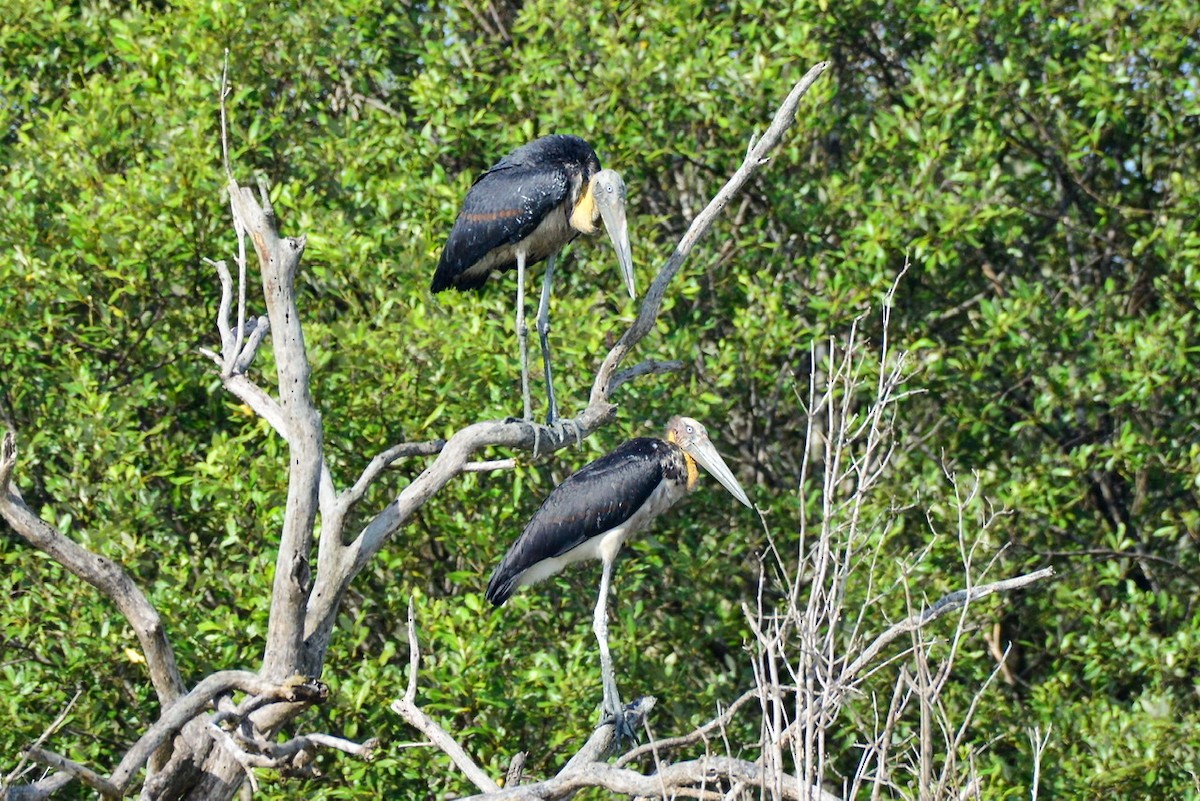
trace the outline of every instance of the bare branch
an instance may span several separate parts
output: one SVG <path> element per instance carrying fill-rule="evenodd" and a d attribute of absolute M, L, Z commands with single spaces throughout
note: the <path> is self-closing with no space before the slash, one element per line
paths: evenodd
<path fill-rule="evenodd" d="M 614 763 L 616 767 L 622 767 L 650 753 L 662 753 L 707 739 L 708 734 L 727 726 L 739 709 L 750 701 L 757 699 L 760 689 L 756 687 L 747 691 L 737 698 L 716 717 L 687 734 L 658 740 L 634 748 L 617 759 Z"/>
<path fill-rule="evenodd" d="M 523 777 L 524 766 L 527 756 L 527 752 L 521 751 L 513 756 L 506 771 L 504 786 L 511 787 L 519 785 Z"/>
<path fill-rule="evenodd" d="M 212 260 L 204 257 L 203 261 L 216 269 L 221 287 L 221 294 L 216 321 L 223 355 L 223 359 L 216 359 L 222 367 L 222 374 L 228 374 L 231 370 L 236 353 L 234 347 L 234 337 L 229 322 L 229 315 L 231 308 L 233 290 L 232 277 L 224 260 Z"/>
<path fill-rule="evenodd" d="M 762 165 L 794 121 L 800 100 L 816 80 L 829 67 L 829 62 L 821 62 L 811 68 L 795 86 L 781 105 L 767 131 L 749 150 L 741 166 L 707 206 L 694 220 L 666 264 L 655 278 L 645 296 L 634 322 L 605 358 L 594 382 L 589 405 L 606 402 L 611 397 L 614 374 L 629 351 L 648 334 L 658 316 L 667 286 L 679 270 L 692 249 L 711 227 L 719 213 Z"/>
<path fill-rule="evenodd" d="M 429 440 L 431 441 L 401 443 L 393 446 L 375 456 L 367 466 L 353 486 L 339 496 L 338 503 L 342 512 L 348 512 L 361 498 L 378 475 L 390 465 L 401 459 L 416 456 L 437 454 L 445 445 L 445 440 Z"/>
<path fill-rule="evenodd" d="M 62 772 L 66 773 L 104 795 L 114 797 L 118 797 L 123 794 L 121 790 L 93 771 L 71 760 L 36 746 L 31 746 L 24 751 L 24 756 L 34 761 Z"/>
<path fill-rule="evenodd" d="M 374 757 L 374 752 L 379 744 L 378 738 L 372 738 L 360 743 L 331 735 L 320 733 L 313 733 L 300 736 L 279 744 L 270 744 L 267 750 L 272 757 L 279 759 L 303 752 L 312 752 L 319 748 L 337 750 L 370 762 Z"/>
<path fill-rule="evenodd" d="M 520 799 L 547 801 L 569 798 L 583 788 L 598 787 L 617 794 L 655 798 L 678 796 L 720 799 L 722 794 L 714 791 L 703 792 L 702 788 L 712 786 L 720 781 L 735 781 L 747 786 L 769 790 L 776 784 L 761 766 L 751 762 L 726 756 L 705 756 L 698 759 L 661 766 L 661 771 L 649 775 L 599 762 L 591 761 L 544 781 L 508 788 L 470 797 L 462 801 L 516 801 Z M 779 797 L 793 801 L 841 801 L 837 797 L 817 787 L 804 787 L 796 777 L 785 775 L 778 785 L 782 791 Z"/>
<path fill-rule="evenodd" d="M 232 368 L 233 372 L 241 374 L 248 370 L 257 354 L 262 342 L 270 330 L 269 318 L 265 316 L 260 316 L 247 323 L 243 324 L 239 330 L 245 329 L 249 335 L 238 352 L 237 358 Z"/>
<path fill-rule="evenodd" d="M 84 690 L 79 689 L 56 718 L 28 748 L 39 748 L 49 737 L 53 735 L 64 722 Z M 8 798 L 5 792 L 14 783 L 21 774 L 26 761 L 24 753 L 16 766 L 0 784 L 0 798 Z"/>
<path fill-rule="evenodd" d="M 410 649 L 409 682 L 404 696 L 392 703 L 391 708 L 444 752 L 473 784 L 485 793 L 497 792 L 500 788 L 438 723 L 416 705 L 417 678 L 420 660 L 419 644 L 416 633 L 414 606 L 410 598 L 407 629 Z"/>
<path fill-rule="evenodd" d="M 263 674 L 277 680 L 303 668 L 306 604 L 311 587 L 308 559 L 318 507 L 322 475 L 325 470 L 322 423 L 310 392 L 310 368 L 293 285 L 305 244 L 305 238 L 280 238 L 265 185 L 260 183 L 258 202 L 251 191 L 231 179 L 228 188 L 234 215 L 250 236 L 259 260 L 278 376 L 279 400 L 289 452 L 288 494 L 275 573 Z"/>
<path fill-rule="evenodd" d="M 470 462 L 464 465 L 462 469 L 463 473 L 476 472 L 491 472 L 514 469 L 518 461 L 514 458 L 509 458 L 507 459 L 489 460 Z"/>
<path fill-rule="evenodd" d="M 1053 729 L 1053 725 L 1048 725 L 1043 735 L 1040 727 L 1035 726 L 1027 731 L 1033 750 L 1033 768 L 1030 793 L 1032 801 L 1038 801 L 1039 791 L 1041 766 L 1045 751 L 1049 744 Z"/>
<path fill-rule="evenodd" d="M 28 751 L 30 758 L 63 771 L 70 778 L 76 778 L 108 795 L 123 796 L 131 785 L 134 778 L 159 748 L 205 710 L 218 697 L 235 690 L 277 701 L 305 705 L 319 702 L 327 698 L 328 688 L 323 684 L 296 677 L 281 684 L 275 684 L 247 671 L 220 671 L 205 678 L 190 692 L 176 700 L 127 752 L 109 778 L 105 779 L 92 770 L 33 745 Z M 10 789 L 8 798 L 37 798 L 36 786 Z M 59 779 L 58 787 L 66 783 Z"/>
<path fill-rule="evenodd" d="M 17 454 L 14 431 L 7 430 L 0 448 L 0 514 L 18 535 L 59 563 L 74 575 L 89 583 L 115 604 L 134 630 L 139 640 L 160 704 L 167 707 L 184 692 L 184 685 L 170 644 L 158 613 L 127 572 L 115 562 L 85 549 L 42 520 L 28 508 L 12 480 Z"/>
<path fill-rule="evenodd" d="M 218 744 L 224 748 L 241 767 L 247 779 L 252 793 L 258 791 L 258 783 L 253 771 L 253 767 L 273 767 L 271 760 L 258 757 L 243 750 L 226 731 L 210 723 L 207 728 L 208 732 Z"/>
<path fill-rule="evenodd" d="M 5 801 L 44 801 L 75 780 L 75 776 L 66 772 L 56 772 L 29 785 L 13 786 L 0 786 Z"/>
<path fill-rule="evenodd" d="M 645 375 L 666 373 L 683 369 L 683 362 L 678 360 L 661 361 L 657 360 L 647 360 L 633 367 L 625 369 L 613 377 L 609 385 L 611 392 L 615 392 L 620 386 L 629 381 Z"/>
<path fill-rule="evenodd" d="M 324 684 L 296 678 L 278 684 L 247 671 L 221 671 L 210 675 L 197 684 L 193 690 L 169 707 L 125 755 L 111 777 L 111 783 L 123 789 L 128 788 L 136 774 L 158 748 L 182 729 L 184 725 L 204 711 L 215 698 L 235 690 L 284 702 L 308 705 L 321 702 L 327 697 L 328 689 Z"/>
<path fill-rule="evenodd" d="M 871 644 L 864 648 L 857 658 L 845 669 L 844 676 L 855 677 L 868 664 L 876 658 L 881 651 L 901 636 L 922 627 L 944 615 L 964 607 L 994 593 L 1012 591 L 1054 575 L 1053 568 L 1048 567 L 1024 575 L 973 587 L 969 590 L 962 590 L 948 594 L 932 605 L 895 624 L 879 635 Z"/>
<path fill-rule="evenodd" d="M 244 402 L 258 416 L 267 421 L 278 434 L 286 440 L 287 436 L 287 426 L 283 411 L 276 400 L 244 374 L 237 373 L 223 379 L 224 386 L 235 396 Z"/>
<path fill-rule="evenodd" d="M 229 49 L 225 48 L 223 56 L 221 86 L 219 99 L 222 152 L 222 161 L 227 178 L 232 180 L 232 171 L 229 158 L 228 133 L 226 106 L 226 101 L 231 91 L 228 84 Z"/>

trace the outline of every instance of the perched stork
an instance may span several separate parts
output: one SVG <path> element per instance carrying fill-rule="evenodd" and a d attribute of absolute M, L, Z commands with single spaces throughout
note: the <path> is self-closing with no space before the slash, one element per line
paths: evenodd
<path fill-rule="evenodd" d="M 548 425 L 557 418 L 549 351 L 549 303 L 555 255 L 579 234 L 596 234 L 598 222 L 602 221 L 616 250 L 618 263 L 631 298 L 635 296 L 633 272 L 625 209 L 626 188 L 622 179 L 614 170 L 602 170 L 593 148 L 579 136 L 549 135 L 516 149 L 478 177 L 465 198 L 440 258 L 431 286 L 432 291 L 482 289 L 490 274 L 516 269 L 518 274 L 516 323 L 522 364 L 522 394 L 525 420 L 531 419 L 527 339 L 524 304 L 525 268 L 545 259 L 546 263 L 537 323 L 543 357 L 548 398 Z"/>
<path fill-rule="evenodd" d="M 711 442 L 703 425 L 692 418 L 677 416 L 669 421 L 664 439 L 638 438 L 627 442 L 578 471 L 553 490 L 501 561 L 489 581 L 485 597 L 495 606 L 501 606 L 519 587 L 532 584 L 555 574 L 571 563 L 596 557 L 602 561 L 602 572 L 593 625 L 600 651 L 604 698 L 603 707 L 606 722 L 611 718 L 617 726 L 618 736 L 631 733 L 626 730 L 607 639 L 606 605 L 613 564 L 623 542 L 694 489 L 698 478 L 698 464 L 716 478 L 737 500 L 749 507 L 751 502 Z"/>

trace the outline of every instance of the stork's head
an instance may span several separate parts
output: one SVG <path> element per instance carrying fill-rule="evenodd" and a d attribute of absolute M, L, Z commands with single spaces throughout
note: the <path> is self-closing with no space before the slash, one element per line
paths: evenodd
<path fill-rule="evenodd" d="M 750 501 L 731 471 L 710 441 L 705 427 L 695 419 L 676 415 L 668 422 L 666 434 L 667 440 L 679 446 L 682 450 L 715 478 L 739 501 L 748 507 L 753 508 Z"/>
<path fill-rule="evenodd" d="M 586 233 L 594 232 L 596 221 L 602 220 L 615 249 L 622 274 L 631 298 L 635 297 L 633 268 L 625 208 L 626 188 L 624 181 L 615 170 L 603 169 L 595 173 L 590 179 L 576 213 L 585 210 L 586 219 L 571 219 L 575 227 Z"/>

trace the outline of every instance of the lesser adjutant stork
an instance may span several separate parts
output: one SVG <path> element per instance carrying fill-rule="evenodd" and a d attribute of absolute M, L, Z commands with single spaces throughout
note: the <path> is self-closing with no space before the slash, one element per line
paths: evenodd
<path fill-rule="evenodd" d="M 527 337 L 524 308 L 525 268 L 546 260 L 537 325 L 543 355 L 548 403 L 548 425 L 557 418 L 548 343 L 551 283 L 556 254 L 579 234 L 596 234 L 598 222 L 602 221 L 615 247 L 618 263 L 631 298 L 635 296 L 632 262 L 625 211 L 626 187 L 618 172 L 602 169 L 593 148 L 579 136 L 549 135 L 517 148 L 477 178 L 465 199 L 440 258 L 431 286 L 432 291 L 481 289 L 491 273 L 518 270 L 516 323 L 522 364 L 522 394 L 525 420 L 531 419 Z"/>
<path fill-rule="evenodd" d="M 605 719 L 615 723 L 619 737 L 628 734 L 609 652 L 606 607 L 613 564 L 623 542 L 694 489 L 698 479 L 698 464 L 719 481 L 739 502 L 751 507 L 749 499 L 709 439 L 705 427 L 692 418 L 677 416 L 669 421 L 664 438 L 638 438 L 627 441 L 608 454 L 588 464 L 553 490 L 506 554 L 489 581 L 485 597 L 496 607 L 504 603 L 517 589 L 556 574 L 566 566 L 579 560 L 599 558 L 603 566 L 593 625 L 600 651 Z"/>

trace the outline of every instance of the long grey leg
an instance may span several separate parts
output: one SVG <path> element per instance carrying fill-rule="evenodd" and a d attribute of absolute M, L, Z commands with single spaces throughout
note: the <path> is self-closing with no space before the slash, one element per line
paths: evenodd
<path fill-rule="evenodd" d="M 528 346 L 527 341 L 528 331 L 525 321 L 525 268 L 526 254 L 523 248 L 516 251 L 518 276 L 516 322 L 521 362 L 521 382 L 524 416 L 525 421 L 532 420 L 529 381 L 528 358 Z"/>
<path fill-rule="evenodd" d="M 553 425 L 559 416 L 555 397 L 548 339 L 549 329 L 549 303 L 551 292 L 552 279 L 556 254 L 547 257 L 537 321 L 537 330 L 539 335 L 544 365 L 546 389 L 548 397 L 547 425 Z"/>
<path fill-rule="evenodd" d="M 613 563 L 608 560 L 603 560 L 602 577 L 594 615 L 593 628 L 599 644 L 604 697 L 603 708 L 604 715 L 614 717 L 620 726 L 623 722 L 623 709 L 617 687 L 609 648 L 606 606 Z"/>

